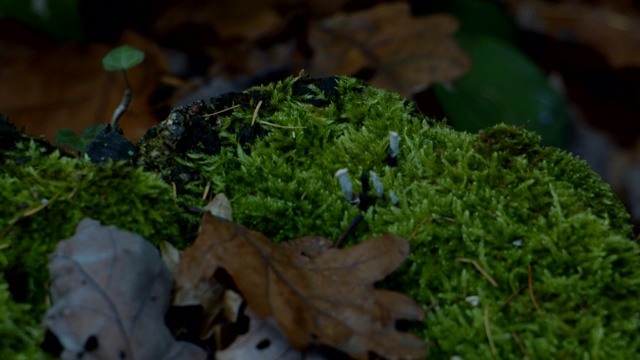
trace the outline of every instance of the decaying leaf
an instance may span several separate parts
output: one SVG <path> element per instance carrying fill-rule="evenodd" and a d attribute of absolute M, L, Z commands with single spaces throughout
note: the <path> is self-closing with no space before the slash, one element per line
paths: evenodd
<path fill-rule="evenodd" d="M 457 45 L 451 36 L 458 27 L 456 20 L 450 16 L 442 14 L 419 18 L 410 16 L 409 4 L 402 2 L 378 4 L 368 10 L 347 14 L 341 13 L 312 25 L 309 34 L 309 41 L 314 51 L 314 55 L 309 71 L 312 76 L 351 75 L 365 69 L 374 70 L 374 74 L 370 81 L 372 85 L 396 91 L 407 98 L 435 83 L 449 83 L 466 73 L 470 67 L 470 61 Z"/>
<path fill-rule="evenodd" d="M 45 326 L 55 334 L 63 347 L 62 359 L 79 359 L 83 357 L 104 360 L 137 359 L 206 359 L 206 352 L 192 344 L 176 341 L 164 323 L 164 315 L 169 306 L 172 283 L 169 273 L 155 248 L 141 237 L 132 233 L 120 230 L 113 226 L 103 226 L 97 221 L 85 218 L 78 226 L 74 236 L 59 243 L 50 260 L 51 288 L 52 305 L 45 315 Z"/>
<path fill-rule="evenodd" d="M 604 4 L 596 5 L 591 2 L 582 2 L 568 1 L 552 2 L 532 0 L 507 0 L 504 4 L 510 8 L 522 28 L 560 39 L 583 43 L 591 47 L 604 56 L 613 68 L 636 67 L 640 65 L 640 17 L 638 12 L 616 10 L 609 1 Z M 636 6 L 626 6 L 631 9 Z"/>
<path fill-rule="evenodd" d="M 286 338 L 279 330 L 273 318 L 264 319 L 258 318 L 249 307 L 245 313 L 249 318 L 249 329 L 247 333 L 238 337 L 230 347 L 216 352 L 215 360 L 242 360 L 246 359 L 275 360 L 322 360 L 327 358 L 319 354 L 315 353 L 304 353 L 291 347 Z"/>
<path fill-rule="evenodd" d="M 172 305 L 177 306 L 192 306 L 197 305 L 203 307 L 203 318 L 200 322 L 202 325 L 200 330 L 199 337 L 204 340 L 210 337 L 214 330 L 214 322 L 218 315 L 225 310 L 225 290 L 224 286 L 213 277 L 216 268 L 209 272 L 201 268 L 201 262 L 192 262 L 190 258 L 185 258 L 183 253 L 169 245 L 161 247 L 163 258 L 170 268 L 172 275 L 176 279 Z M 205 209 L 215 215 L 231 221 L 232 217 L 232 208 L 230 202 L 224 193 L 216 194 L 214 199 L 208 203 Z M 194 274 L 200 272 L 204 277 L 188 277 L 189 274 Z M 178 265 L 182 270 L 177 273 Z"/>
<path fill-rule="evenodd" d="M 197 287 L 199 283 L 212 284 L 215 270 L 223 268 L 232 278 L 251 309 L 262 319 L 273 317 L 294 348 L 303 349 L 312 344 L 323 344 L 344 352 L 357 359 L 365 359 L 370 351 L 388 358 L 421 358 L 425 356 L 426 344 L 411 334 L 396 331 L 394 326 L 396 319 L 417 320 L 423 318 L 423 311 L 413 300 L 402 294 L 373 288 L 373 283 L 385 277 L 403 261 L 409 250 L 405 239 L 392 235 L 373 238 L 348 249 L 329 248 L 327 239 L 316 237 L 305 237 L 285 246 L 273 243 L 264 235 L 206 213 L 201 223 L 201 232 L 194 244 L 183 252 L 181 261 L 176 271 L 177 287 Z"/>

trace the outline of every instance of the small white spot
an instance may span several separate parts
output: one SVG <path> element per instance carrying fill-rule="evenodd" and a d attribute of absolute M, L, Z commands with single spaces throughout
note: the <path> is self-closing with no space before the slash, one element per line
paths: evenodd
<path fill-rule="evenodd" d="M 373 183 L 374 188 L 376 191 L 377 197 L 382 198 L 384 194 L 384 188 L 379 178 L 375 172 L 371 171 L 370 172 L 370 176 Z"/>
<path fill-rule="evenodd" d="M 353 200 L 353 194 L 352 185 L 350 181 L 347 168 L 343 168 L 338 170 L 334 175 L 339 181 L 343 194 L 347 201 L 352 202 Z"/>
<path fill-rule="evenodd" d="M 457 355 L 455 355 L 451 357 L 450 360 L 463 360 L 463 358 Z"/>
<path fill-rule="evenodd" d="M 389 149 L 389 154 L 391 158 L 395 158 L 398 156 L 399 152 L 399 136 L 397 132 L 391 131 L 389 133 L 390 142 Z"/>
<path fill-rule="evenodd" d="M 49 201 L 48 199 L 44 198 L 40 200 L 40 203 L 43 205 L 48 203 Z"/>
<path fill-rule="evenodd" d="M 522 240 L 516 240 L 512 242 L 513 245 L 517 247 L 521 247 L 522 245 Z"/>
<path fill-rule="evenodd" d="M 480 301 L 480 298 L 481 297 L 473 295 L 475 296 L 469 296 L 465 298 L 465 301 L 469 303 L 470 304 L 475 307 L 479 305 Z"/>
<path fill-rule="evenodd" d="M 389 190 L 388 194 L 389 194 L 390 199 L 393 204 L 396 205 L 399 203 L 399 199 L 398 198 L 393 191 L 394 190 Z"/>

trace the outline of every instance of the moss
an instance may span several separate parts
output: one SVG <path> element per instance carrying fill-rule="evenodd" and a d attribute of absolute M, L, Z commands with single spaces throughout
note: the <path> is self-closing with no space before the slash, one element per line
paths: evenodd
<path fill-rule="evenodd" d="M 22 142 L 18 151 L 31 161 L 16 165 L 6 159 L 0 193 L 10 201 L 0 211 L 3 251 L 3 269 L 16 298 L 14 271 L 28 273 L 25 299 L 41 310 L 44 291 L 46 254 L 57 240 L 69 236 L 80 217 L 88 216 L 137 232 L 153 241 L 194 238 L 197 215 L 188 215 L 182 208 L 206 204 L 203 194 L 225 192 L 233 204 L 235 220 L 281 241 L 315 233 L 335 240 L 362 211 L 347 202 L 333 173 L 347 167 L 356 192 L 363 198 L 360 174 L 375 171 L 386 191 L 379 200 L 370 189 L 367 195 L 377 200 L 364 211 L 364 219 L 347 238 L 347 245 L 390 231 L 410 239 L 411 253 L 403 266 L 381 285 L 408 293 L 427 308 L 426 320 L 411 329 L 433 343 L 429 350 L 433 359 L 447 359 L 455 355 L 467 359 L 492 357 L 486 326 L 500 358 L 523 358 L 523 350 L 532 358 L 633 358 L 640 349 L 640 322 L 636 300 L 640 294 L 640 270 L 635 270 L 640 250 L 631 235 L 628 214 L 606 185 L 583 162 L 558 149 L 541 147 L 538 136 L 524 129 L 498 126 L 476 135 L 458 132 L 418 114 L 411 104 L 384 90 L 374 89 L 355 79 L 340 77 L 316 80 L 302 76 L 213 99 L 209 105 L 201 102 L 175 109 L 161 125 L 149 131 L 138 144 L 137 164 L 147 172 L 116 163 L 97 165 L 45 150 L 35 142 Z M 387 157 L 390 131 L 398 132 L 401 140 L 396 167 Z M 56 196 L 55 200 L 31 216 L 25 212 Z M 474 262 L 497 282 L 495 288 L 470 261 Z M 396 205 L 387 193 L 390 189 L 399 197 Z M 473 295 L 480 299 L 477 306 L 466 300 Z M 178 196 L 173 201 L 172 185 Z"/>
<path fill-rule="evenodd" d="M 178 109 L 172 116 L 189 120 L 230 109 L 206 119 L 215 126 L 216 152 L 208 154 L 203 143 L 176 152 L 170 148 L 154 148 L 170 161 L 144 163 L 148 169 L 158 171 L 171 181 L 171 164 L 179 163 L 193 181 L 183 183 L 182 199 L 200 196 L 206 183 L 210 182 L 213 193 L 225 192 L 233 203 L 235 220 L 281 241 L 313 233 L 336 239 L 361 211 L 346 201 L 334 176 L 337 169 L 348 168 L 356 192 L 361 192 L 360 173 L 376 172 L 386 190 L 393 190 L 400 200 L 396 207 L 386 194 L 365 212 L 365 219 L 348 238 L 351 244 L 388 231 L 410 238 L 411 253 L 405 265 L 382 285 L 408 293 L 428 308 L 424 324 L 413 329 L 435 344 L 429 349 L 433 358 L 491 358 L 491 351 L 485 328 L 485 309 L 496 351 L 501 358 L 522 358 L 524 350 L 531 358 L 596 358 L 637 356 L 640 346 L 637 298 L 640 294 L 640 272 L 634 266 L 640 252 L 632 237 L 628 214 L 607 185 L 580 160 L 558 149 L 541 147 L 539 137 L 527 130 L 500 125 L 475 135 L 454 131 L 445 125 L 418 115 L 412 106 L 395 95 L 346 77 L 322 81 L 300 77 L 229 96 L 191 113 Z M 390 130 L 400 133 L 401 145 L 396 168 L 386 162 Z M 496 288 L 469 262 L 455 261 L 460 258 L 473 260 L 497 282 Z M 256 136 L 250 142 L 242 141 L 242 129 L 251 129 Z M 529 265 L 531 269 L 532 287 L 538 310 L 529 296 Z M 476 307 L 464 299 L 478 295 L 480 302 Z M 252 116 L 260 98 L 262 102 L 255 123 Z M 151 132 L 140 146 L 154 142 Z"/>
<path fill-rule="evenodd" d="M 58 241 L 72 235 L 79 220 L 87 216 L 140 234 L 154 243 L 169 241 L 181 247 L 188 240 L 180 235 L 197 218 L 186 220 L 190 216 L 173 200 L 171 187 L 155 175 L 120 163 L 94 164 L 85 159 L 78 159 L 41 145 L 39 141 L 25 137 L 12 143 L 12 147 L 2 153 L 0 181 L 0 269 L 6 282 L 0 282 L 0 323 L 7 327 L 13 323 L 22 330 L 13 329 L 14 340 L 0 340 L 0 355 L 4 351 L 14 352 L 16 357 L 33 358 L 27 355 L 36 350 L 27 346 L 19 346 L 20 342 L 39 341 L 42 336 L 33 337 L 27 334 L 39 325 L 46 306 L 45 297 L 47 293 L 48 273 L 47 268 L 48 258 Z M 7 296 L 7 283 L 12 297 Z M 38 342 L 30 344 L 37 349 Z"/>
<path fill-rule="evenodd" d="M 4 359 L 19 360 L 45 359 L 46 355 L 41 353 L 37 345 L 41 340 L 42 334 L 38 327 L 39 321 L 36 317 L 32 316 L 29 305 L 25 304 L 18 304 L 13 301 L 6 282 L 0 282 L 0 358 Z"/>

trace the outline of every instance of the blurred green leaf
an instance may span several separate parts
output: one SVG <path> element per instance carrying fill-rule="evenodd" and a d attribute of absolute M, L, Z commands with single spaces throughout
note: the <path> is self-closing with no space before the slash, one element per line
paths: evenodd
<path fill-rule="evenodd" d="M 73 147 L 78 151 L 82 152 L 87 144 L 91 141 L 100 130 L 104 128 L 105 124 L 96 124 L 86 127 L 80 137 L 76 133 L 69 129 L 61 129 L 56 132 L 55 139 L 56 145 L 62 145 L 67 144 Z"/>
<path fill-rule="evenodd" d="M 141 63 L 144 59 L 144 53 L 128 45 L 124 45 L 111 50 L 103 59 L 103 66 L 106 71 L 116 71 L 125 70 Z"/>
<path fill-rule="evenodd" d="M 79 10 L 79 0 L 0 0 L 0 17 L 4 17 L 13 18 L 37 30 L 42 31 L 49 35 L 55 40 L 60 42 L 65 41 L 80 41 L 84 40 L 84 34 L 82 21 Z"/>
<path fill-rule="evenodd" d="M 422 15 L 438 13 L 447 13 L 452 15 L 457 18 L 460 24 L 459 33 L 473 34 L 477 36 L 482 35 L 494 37 L 510 43 L 514 41 L 516 37 L 516 26 L 513 20 L 502 6 L 495 1 L 485 0 L 447 0 L 429 1 L 413 0 L 413 10 L 416 15 Z"/>
<path fill-rule="evenodd" d="M 440 85 L 434 87 L 435 94 L 451 124 L 459 130 L 474 132 L 499 123 L 515 125 L 526 125 L 525 128 L 536 132 L 541 135 L 544 144 L 566 148 L 569 140 L 569 119 L 564 99 L 551 86 L 543 71 L 517 49 L 495 38 L 462 34 L 457 37 L 460 45 L 472 59 L 471 71 L 456 81 L 451 88 Z"/>
<path fill-rule="evenodd" d="M 80 138 L 76 133 L 69 129 L 64 128 L 57 131 L 55 137 L 55 141 L 58 146 L 67 144 L 70 145 L 78 151 L 82 151 L 84 147 Z"/>

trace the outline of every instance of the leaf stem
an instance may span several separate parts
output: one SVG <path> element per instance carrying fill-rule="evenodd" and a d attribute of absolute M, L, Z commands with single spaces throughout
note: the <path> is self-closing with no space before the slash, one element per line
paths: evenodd
<path fill-rule="evenodd" d="M 111 121 L 111 126 L 114 130 L 117 129 L 118 120 L 127 109 L 131 101 L 132 95 L 132 89 L 125 70 L 122 70 L 123 77 L 125 82 L 126 88 L 124 91 L 123 96 L 121 102 L 114 112 Z"/>

